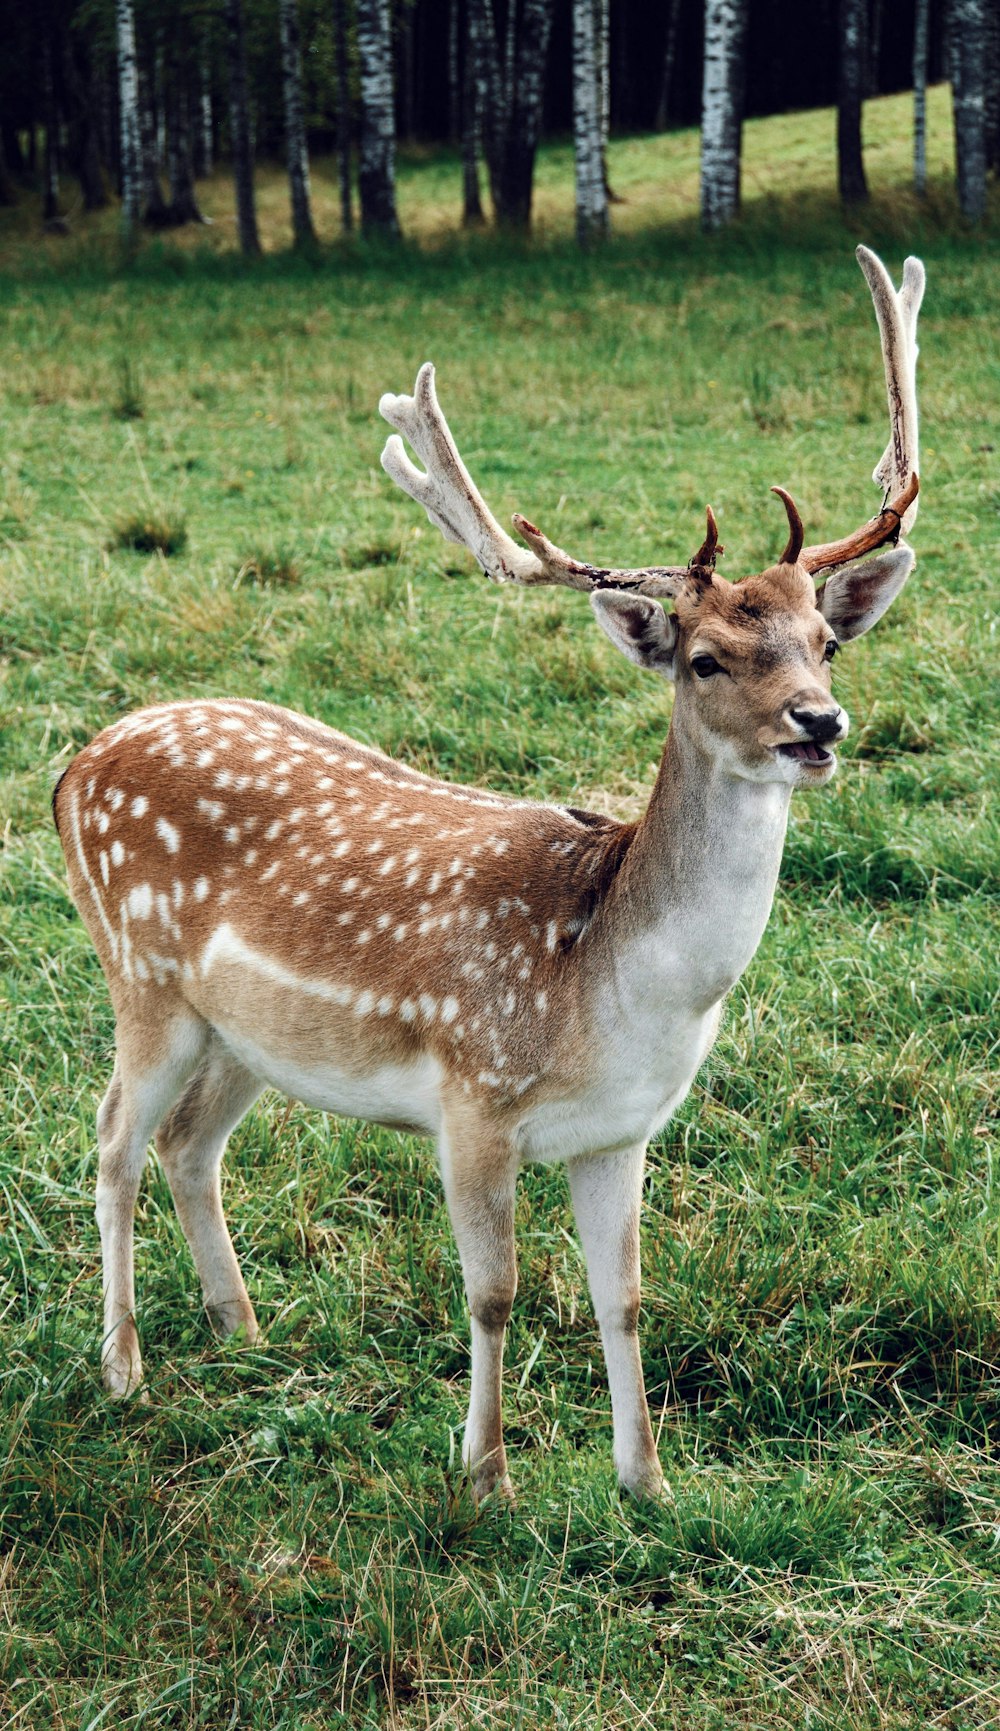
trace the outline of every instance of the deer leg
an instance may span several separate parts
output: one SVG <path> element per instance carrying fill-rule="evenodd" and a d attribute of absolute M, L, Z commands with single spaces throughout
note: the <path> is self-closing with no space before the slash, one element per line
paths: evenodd
<path fill-rule="evenodd" d="M 640 1147 L 579 1157 L 568 1162 L 568 1174 L 576 1220 L 587 1263 L 589 1282 L 605 1355 L 612 1406 L 614 1437 L 614 1460 L 620 1484 L 637 1496 L 657 1496 L 663 1483 L 646 1401 L 637 1328 L 640 1294 L 639 1217 L 645 1147 Z"/>
<path fill-rule="evenodd" d="M 441 1160 L 446 1197 L 461 1261 L 471 1317 L 471 1384 L 469 1409 L 463 1444 L 463 1457 L 477 1502 L 495 1489 L 512 1498 L 502 1432 L 502 1368 L 505 1332 L 517 1286 L 514 1232 L 514 1208 L 517 1160 L 513 1150 L 493 1142 L 472 1154 L 452 1146 L 448 1135 L 441 1133 Z"/>
<path fill-rule="evenodd" d="M 257 1320 L 240 1271 L 222 1208 L 220 1172 L 228 1136 L 262 1090 L 260 1081 L 216 1044 L 195 1072 L 183 1094 L 157 1130 L 156 1143 L 183 1230 L 201 1281 L 206 1309 L 215 1332 L 223 1338 L 243 1328 L 250 1343 L 257 1339 Z"/>
<path fill-rule="evenodd" d="M 141 1061 L 148 1051 L 149 1028 L 124 1033 L 119 1023 L 118 1053 L 112 1079 L 97 1115 L 99 1158 L 96 1211 L 102 1246 L 104 1325 L 102 1348 L 102 1375 L 109 1394 L 120 1398 L 136 1391 L 142 1379 L 142 1363 L 135 1314 L 134 1256 L 134 1214 L 147 1147 L 156 1127 L 187 1081 L 204 1046 L 204 1024 L 189 1018 L 172 1026 L 167 1052 L 154 1067 Z"/>

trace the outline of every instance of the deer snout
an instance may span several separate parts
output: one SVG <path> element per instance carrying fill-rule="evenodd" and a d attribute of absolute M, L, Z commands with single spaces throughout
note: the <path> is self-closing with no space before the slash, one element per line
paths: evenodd
<path fill-rule="evenodd" d="M 801 729 L 804 736 L 818 744 L 826 744 L 846 738 L 849 728 L 849 720 L 845 711 L 838 706 L 818 708 L 803 706 L 789 708 L 787 713 L 791 722 Z"/>

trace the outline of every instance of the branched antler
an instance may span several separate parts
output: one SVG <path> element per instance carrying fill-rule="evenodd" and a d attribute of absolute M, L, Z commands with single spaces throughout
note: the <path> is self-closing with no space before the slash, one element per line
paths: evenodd
<path fill-rule="evenodd" d="M 812 573 L 835 568 L 906 534 L 916 520 L 918 504 L 918 421 L 916 391 L 916 322 L 925 287 L 923 262 L 912 256 L 905 260 L 902 288 L 897 292 L 882 261 L 865 246 L 857 247 L 857 258 L 871 290 L 880 332 L 890 421 L 890 440 L 872 476 L 887 499 L 882 511 L 851 535 L 835 542 L 807 547 L 800 553 L 800 562 Z"/>
<path fill-rule="evenodd" d="M 429 518 L 449 541 L 466 546 L 491 580 L 529 585 L 559 585 L 581 590 L 608 588 L 662 598 L 674 597 L 683 586 L 708 578 L 720 551 L 714 515 L 708 510 L 706 539 L 689 566 L 629 569 L 599 568 L 580 562 L 553 543 L 525 517 L 515 514 L 513 523 L 531 551 L 519 547 L 493 517 L 465 467 L 436 396 L 433 365 L 427 361 L 418 373 L 413 396 L 384 394 L 379 403 L 380 413 L 398 432 L 387 440 L 381 459 L 385 473 L 425 509 Z M 426 468 L 422 471 L 409 459 L 399 435 L 403 433 Z"/>
<path fill-rule="evenodd" d="M 527 547 L 519 546 L 494 519 L 466 469 L 436 397 L 433 365 L 427 362 L 418 373 L 413 396 L 383 394 L 379 412 L 397 430 L 382 450 L 382 465 L 389 477 L 421 505 L 446 538 L 467 548 L 491 580 L 529 585 L 560 585 L 583 591 L 604 588 L 663 598 L 675 597 L 684 589 L 710 580 L 720 548 L 714 514 L 708 508 L 705 541 L 688 565 L 632 569 L 600 568 L 581 562 L 554 544 L 525 517 L 517 513 L 512 520 Z M 803 548 L 802 522 L 791 496 L 782 488 L 771 489 L 782 498 L 789 519 L 789 537 L 781 562 L 801 565 L 811 573 L 834 570 L 898 538 L 916 521 L 918 490 L 918 431 L 915 374 L 917 354 L 916 323 L 925 281 L 923 265 L 914 256 L 906 259 L 901 290 L 897 293 L 881 260 L 861 245 L 856 254 L 870 287 L 880 330 L 890 418 L 890 440 L 873 476 L 891 502 L 859 529 L 837 541 Z M 410 459 L 398 434 L 403 434 L 425 466 L 422 471 Z"/>

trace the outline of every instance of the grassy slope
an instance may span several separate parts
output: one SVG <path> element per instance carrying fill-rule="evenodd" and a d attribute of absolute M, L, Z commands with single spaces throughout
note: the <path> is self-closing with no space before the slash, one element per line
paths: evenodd
<path fill-rule="evenodd" d="M 1000 1712 L 996 1352 L 999 1212 L 989 1131 L 996 1035 L 992 671 L 997 542 L 995 235 L 963 237 L 942 183 L 927 213 L 885 193 L 852 225 L 825 211 L 831 116 L 813 114 L 749 128 L 751 207 L 738 232 L 711 246 L 693 233 L 693 137 L 622 143 L 613 157 L 622 239 L 592 262 L 568 250 L 567 152 L 541 161 L 542 238 L 532 253 L 434 240 L 455 187 L 454 164 L 409 164 L 402 208 L 429 245 L 391 260 L 345 251 L 332 269 L 272 258 L 259 271 L 153 246 L 126 275 L 110 269 L 110 230 L 44 256 L 4 217 L 0 614 L 3 1011 L 0 1705 L 16 1727 L 382 1725 L 987 1726 Z M 113 1038 L 103 980 L 63 889 L 47 794 L 68 755 L 108 718 L 153 698 L 237 691 L 298 705 L 441 773 L 627 811 L 643 798 L 662 742 L 670 701 L 613 655 L 574 596 L 490 593 L 381 478 L 375 402 L 430 354 L 464 453 L 498 512 L 523 507 L 565 545 L 622 562 L 682 557 L 696 545 L 705 498 L 716 504 L 735 573 L 767 562 L 784 537 L 770 482 L 790 484 L 817 540 L 867 515 L 885 421 L 874 324 L 851 248 L 855 238 L 929 264 L 921 359 L 925 483 L 917 575 L 887 621 L 837 662 L 838 691 L 855 720 L 840 777 L 827 793 L 797 800 L 775 916 L 694 1095 L 652 1154 L 645 1222 L 645 1361 L 672 1498 L 656 1513 L 618 1504 L 603 1371 L 560 1173 L 527 1172 L 520 1200 L 521 1289 L 510 1339 L 506 1410 L 521 1507 L 472 1515 L 453 1462 L 466 1388 L 466 1321 L 456 1258 L 427 1145 L 266 1101 L 232 1138 L 226 1206 L 265 1332 L 258 1351 L 213 1346 L 162 1174 L 151 1164 L 137 1228 L 149 1405 L 109 1408 L 95 1381 L 99 1280 L 92 1121 Z M 905 181 L 907 110 L 900 100 L 869 108 L 875 187 Z M 188 533 L 170 560 L 109 547 L 121 516 L 155 512 Z M 932 103 L 932 159 L 945 163 L 948 119 L 940 92 Z M 275 176 L 263 188 L 274 240 L 285 193 Z"/>

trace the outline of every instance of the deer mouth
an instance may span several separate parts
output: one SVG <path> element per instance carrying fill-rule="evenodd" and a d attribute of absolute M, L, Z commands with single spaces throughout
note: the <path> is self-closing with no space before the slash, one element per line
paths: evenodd
<path fill-rule="evenodd" d="M 800 762 L 816 767 L 826 767 L 835 762 L 835 754 L 816 742 L 811 740 L 780 744 L 775 747 L 776 754 Z"/>

